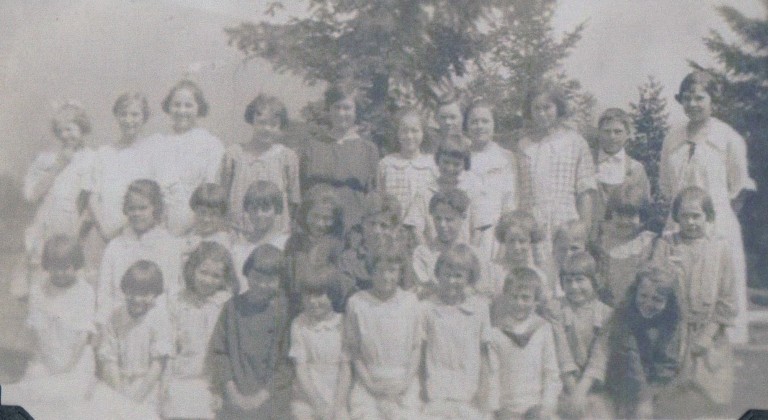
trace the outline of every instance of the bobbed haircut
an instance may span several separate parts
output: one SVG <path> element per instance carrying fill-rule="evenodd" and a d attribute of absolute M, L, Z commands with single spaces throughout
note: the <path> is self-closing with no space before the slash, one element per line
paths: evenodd
<path fill-rule="evenodd" d="M 406 266 L 408 263 L 408 258 L 404 255 L 403 250 L 393 243 L 387 243 L 378 248 L 369 259 L 366 260 L 366 267 L 369 274 L 373 275 L 377 268 L 388 265 L 397 265 L 400 267 L 401 275 L 400 283 L 402 283 Z"/>
<path fill-rule="evenodd" d="M 524 105 L 524 118 L 528 120 L 532 120 L 532 107 L 533 103 L 537 98 L 542 97 L 555 104 L 557 112 L 557 119 L 561 120 L 566 118 L 570 115 L 569 100 L 567 93 L 564 89 L 556 84 L 546 82 L 535 86 L 528 91 Z"/>
<path fill-rule="evenodd" d="M 532 244 L 539 243 L 545 239 L 545 232 L 540 228 L 533 215 L 523 210 L 514 210 L 502 214 L 494 229 L 495 238 L 498 242 L 502 243 L 506 242 L 509 233 L 511 229 L 516 228 L 528 234 Z"/>
<path fill-rule="evenodd" d="M 285 271 L 285 260 L 282 252 L 275 246 L 268 244 L 264 244 L 255 248 L 248 257 L 244 263 L 242 269 L 242 274 L 248 278 L 250 273 L 255 272 L 263 274 L 283 276 Z"/>
<path fill-rule="evenodd" d="M 570 276 L 579 275 L 587 276 L 591 281 L 593 288 L 596 292 L 599 290 L 597 279 L 597 271 L 596 262 L 592 255 L 585 251 L 581 251 L 568 256 L 563 263 L 560 273 L 560 278 L 561 286 L 565 289 L 566 278 Z"/>
<path fill-rule="evenodd" d="M 148 199 L 153 207 L 153 217 L 157 222 L 161 222 L 164 212 L 164 205 L 162 192 L 160 186 L 156 181 L 148 179 L 136 179 L 128 187 L 124 197 L 123 208 L 123 213 L 126 214 L 130 195 L 133 194 L 139 195 Z"/>
<path fill-rule="evenodd" d="M 362 214 L 361 219 L 363 224 L 372 217 L 377 217 L 381 215 L 385 216 L 388 222 L 392 226 L 399 226 L 402 212 L 402 208 L 398 200 L 394 195 L 377 191 L 372 191 L 365 196 L 362 205 Z"/>
<path fill-rule="evenodd" d="M 521 289 L 530 290 L 534 292 L 534 297 L 537 302 L 541 301 L 543 294 L 543 280 L 537 271 L 527 267 L 516 267 L 510 271 L 504 279 L 503 294 L 508 294 L 516 290 Z"/>
<path fill-rule="evenodd" d="M 199 86 L 193 81 L 187 79 L 183 79 L 175 84 L 170 90 L 168 94 L 161 103 L 162 109 L 166 114 L 170 114 L 170 106 L 174 96 L 179 90 L 186 89 L 191 92 L 198 107 L 197 114 L 198 117 L 204 117 L 208 115 L 209 109 L 209 105 L 205 98 L 203 93 Z"/>
<path fill-rule="evenodd" d="M 641 268 L 636 275 L 635 280 L 630 286 L 627 291 L 625 304 L 628 308 L 625 312 L 625 318 L 624 322 L 631 324 L 637 322 L 641 317 L 635 301 L 640 284 L 644 281 L 649 281 L 659 293 L 667 299 L 665 309 L 655 317 L 664 321 L 658 324 L 669 331 L 676 329 L 680 315 L 680 309 L 676 289 L 677 277 L 675 271 L 668 266 L 652 264 Z"/>
<path fill-rule="evenodd" d="M 203 183 L 194 190 L 189 202 L 190 208 L 194 209 L 200 207 L 215 209 L 218 211 L 221 216 L 227 215 L 228 209 L 228 202 L 227 193 L 221 185 L 213 183 Z"/>
<path fill-rule="evenodd" d="M 601 128 L 605 124 L 612 121 L 620 122 L 624 125 L 625 129 L 628 133 L 631 133 L 634 125 L 634 122 L 629 114 L 623 110 L 619 108 L 609 108 L 604 111 L 601 115 L 598 121 L 598 128 Z"/>
<path fill-rule="evenodd" d="M 126 271 L 121 279 L 120 286 L 123 293 L 127 295 L 136 295 L 151 294 L 158 296 L 163 293 L 163 275 L 161 270 L 157 263 L 147 260 L 140 260 L 133 263 Z"/>
<path fill-rule="evenodd" d="M 333 220 L 330 233 L 336 237 L 341 238 L 343 233 L 343 208 L 336 193 L 333 188 L 325 184 L 317 184 L 308 190 L 307 197 L 301 203 L 297 211 L 296 223 L 308 233 L 307 218 L 310 211 L 316 207 L 326 206 L 331 209 Z"/>
<path fill-rule="evenodd" d="M 343 311 L 343 307 L 346 297 L 342 288 L 340 278 L 344 275 L 339 271 L 332 268 L 327 268 L 322 270 L 311 282 L 303 282 L 300 287 L 300 294 L 302 298 L 309 296 L 315 296 L 324 295 L 328 297 L 335 311 L 339 312 Z"/>
<path fill-rule="evenodd" d="M 606 211 L 605 220 L 611 220 L 615 214 L 632 215 L 639 215 L 641 222 L 645 222 L 648 217 L 649 203 L 644 191 L 638 186 L 625 183 L 609 195 L 606 205 Z"/>
<path fill-rule="evenodd" d="M 239 291 L 239 286 L 233 261 L 230 252 L 222 245 L 216 242 L 208 241 L 203 241 L 191 253 L 183 268 L 183 275 L 186 288 L 190 291 L 194 289 L 195 273 L 199 266 L 204 262 L 210 260 L 222 263 L 224 267 L 224 273 L 221 289 L 231 289 L 236 295 Z"/>
<path fill-rule="evenodd" d="M 682 105 L 683 95 L 692 91 L 697 86 L 702 87 L 707 93 L 713 101 L 717 101 L 721 93 L 721 85 L 714 75 L 706 71 L 697 70 L 688 74 L 683 80 L 680 85 L 678 93 L 675 96 L 675 100 Z"/>
<path fill-rule="evenodd" d="M 713 222 L 715 219 L 715 211 L 712 199 L 710 195 L 706 191 L 699 187 L 695 186 L 689 186 L 679 192 L 673 201 L 671 210 L 673 220 L 677 223 L 679 223 L 679 213 L 683 201 L 697 201 L 700 205 L 705 215 L 708 222 Z"/>
<path fill-rule="evenodd" d="M 469 147 L 465 142 L 460 135 L 449 135 L 440 141 L 434 157 L 436 163 L 439 164 L 440 158 L 446 156 L 461 160 L 464 162 L 464 168 L 467 172 L 471 167 L 471 152 Z"/>
<path fill-rule="evenodd" d="M 84 264 L 84 254 L 81 246 L 78 241 L 71 237 L 66 235 L 55 235 L 46 241 L 43 248 L 41 264 L 43 269 L 47 271 L 58 269 L 65 269 L 71 267 L 76 270 L 83 268 Z"/>
<path fill-rule="evenodd" d="M 434 273 L 437 277 L 439 272 L 446 267 L 450 267 L 468 272 L 468 284 L 473 285 L 480 279 L 480 268 L 479 259 L 468 245 L 464 244 L 456 244 L 440 254 L 435 264 Z"/>
<path fill-rule="evenodd" d="M 117 98 L 113 106 L 112 111 L 113 115 L 116 117 L 127 108 L 130 104 L 135 103 L 140 104 L 142 110 L 143 122 L 147 122 L 151 114 L 147 99 L 145 95 L 136 91 L 130 91 L 122 94 Z"/>
<path fill-rule="evenodd" d="M 249 186 L 243 199 L 243 210 L 248 211 L 255 208 L 266 207 L 270 207 L 274 208 L 276 214 L 282 214 L 283 210 L 283 193 L 274 182 L 264 180 L 260 180 L 253 183 Z"/>
<path fill-rule="evenodd" d="M 458 188 L 452 188 L 445 191 L 440 190 L 434 193 L 429 203 L 429 214 L 434 215 L 438 206 L 442 205 L 446 205 L 452 210 L 459 214 L 462 218 L 466 218 L 468 210 L 470 204 L 470 200 L 466 192 Z"/>
<path fill-rule="evenodd" d="M 74 123 L 80 128 L 82 136 L 91 133 L 91 124 L 90 119 L 82 105 L 74 101 L 67 101 L 57 109 L 51 121 L 51 128 L 54 134 L 58 137 L 60 134 L 60 129 L 62 125 L 69 123 Z"/>
<path fill-rule="evenodd" d="M 247 123 L 253 125 L 256 116 L 265 116 L 277 118 L 279 121 L 280 130 L 285 130 L 288 126 L 288 114 L 285 104 L 276 97 L 262 94 L 259 94 L 247 105 L 244 114 L 244 118 Z"/>
<path fill-rule="evenodd" d="M 495 107 L 491 102 L 487 100 L 482 98 L 477 99 L 473 100 L 463 113 L 462 128 L 465 132 L 468 131 L 468 127 L 469 119 L 473 112 L 477 109 L 484 108 L 490 110 L 493 120 L 496 121 Z"/>

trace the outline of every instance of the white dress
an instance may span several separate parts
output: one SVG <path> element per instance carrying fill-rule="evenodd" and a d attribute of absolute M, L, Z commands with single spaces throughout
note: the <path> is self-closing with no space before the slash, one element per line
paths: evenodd
<path fill-rule="evenodd" d="M 743 138 L 728 125 L 717 119 L 711 117 L 693 138 L 689 138 L 686 126 L 677 127 L 671 130 L 663 145 L 660 170 L 660 188 L 665 197 L 671 201 L 679 191 L 688 186 L 698 186 L 708 192 L 712 198 L 715 211 L 714 233 L 728 239 L 731 246 L 734 270 L 736 277 L 736 292 L 738 313 L 735 326 L 730 333 L 732 342 L 742 343 L 747 341 L 747 307 L 746 266 L 740 225 L 736 215 L 731 206 L 730 200 L 736 198 L 741 190 L 755 190 L 755 184 L 748 174 L 746 145 Z M 676 224 L 670 220 L 666 230 L 670 231 L 675 230 Z M 697 144 L 690 155 L 690 142 Z"/>

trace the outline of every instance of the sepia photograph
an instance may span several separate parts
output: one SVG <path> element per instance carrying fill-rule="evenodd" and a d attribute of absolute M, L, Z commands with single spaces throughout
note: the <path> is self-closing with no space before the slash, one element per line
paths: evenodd
<path fill-rule="evenodd" d="M 284 419 L 311 420 L 738 419 L 750 409 L 768 409 L 768 0 L 1 0 L 0 15 L 0 419 L 12 411 L 36 419 Z"/>

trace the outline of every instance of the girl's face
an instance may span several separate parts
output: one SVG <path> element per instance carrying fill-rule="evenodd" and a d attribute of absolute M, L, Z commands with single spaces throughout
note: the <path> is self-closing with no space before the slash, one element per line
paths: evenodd
<path fill-rule="evenodd" d="M 506 251 L 506 257 L 508 261 L 514 265 L 518 265 L 527 264 L 531 255 L 531 240 L 530 233 L 525 231 L 517 226 L 511 226 L 504 238 L 504 243 Z"/>
<path fill-rule="evenodd" d="M 514 287 L 504 294 L 505 297 L 509 306 L 509 315 L 516 321 L 524 321 L 532 314 L 535 309 L 536 305 L 535 290 L 533 290 L 529 287 Z"/>
<path fill-rule="evenodd" d="M 193 209 L 194 215 L 194 229 L 197 234 L 203 236 L 207 236 L 215 233 L 223 229 L 224 225 L 224 220 L 223 216 L 219 211 L 219 209 L 203 206 L 198 206 Z"/>
<path fill-rule="evenodd" d="M 437 240 L 444 244 L 454 243 L 458 237 L 464 220 L 460 213 L 459 213 L 447 204 L 443 203 L 436 206 L 432 214 L 433 223 L 435 227 Z"/>
<path fill-rule="evenodd" d="M 320 204 L 316 204 L 307 212 L 306 221 L 308 232 L 311 236 L 321 236 L 330 233 L 334 223 L 334 208 L 330 205 Z"/>
<path fill-rule="evenodd" d="M 697 84 L 693 86 L 687 91 L 682 94 L 680 99 L 685 112 L 691 122 L 704 122 L 711 116 L 712 110 L 711 96 L 706 91 L 703 86 Z"/>
<path fill-rule="evenodd" d="M 464 160 L 456 157 L 444 154 L 442 154 L 439 158 L 437 163 L 440 174 L 442 177 L 454 180 L 457 180 L 458 178 L 464 170 L 465 166 Z"/>
<path fill-rule="evenodd" d="M 417 115 L 408 114 L 401 119 L 398 129 L 398 138 L 400 146 L 400 153 L 406 157 L 411 157 L 415 156 L 419 153 L 419 149 L 423 141 L 424 135 L 421 120 Z"/>
<path fill-rule="evenodd" d="M 275 273 L 266 273 L 255 270 L 251 270 L 248 274 L 247 278 L 249 287 L 244 293 L 248 302 L 255 304 L 261 303 L 274 297 L 280 292 L 280 277 Z"/>
<path fill-rule="evenodd" d="M 379 263 L 374 269 L 372 277 L 373 283 L 372 293 L 381 300 L 387 300 L 395 294 L 399 283 L 402 271 L 402 268 L 400 264 L 392 263 Z"/>
<path fill-rule="evenodd" d="M 531 105 L 531 113 L 534 126 L 540 129 L 550 129 L 556 125 L 558 117 L 556 104 L 545 95 L 540 95 L 534 99 Z"/>
<path fill-rule="evenodd" d="M 176 133 L 183 133 L 195 127 L 198 114 L 198 105 L 195 99 L 194 94 L 191 90 L 184 88 L 176 90 L 170 103 L 169 109 L 173 124 L 173 128 Z"/>
<path fill-rule="evenodd" d="M 395 230 L 396 226 L 392 225 L 391 216 L 387 213 L 380 213 L 376 215 L 367 216 L 362 225 L 363 235 L 363 239 L 366 247 L 370 250 L 375 250 L 385 242 L 394 238 Z"/>
<path fill-rule="evenodd" d="M 614 232 L 617 238 L 622 239 L 629 239 L 633 238 L 640 228 L 641 224 L 639 214 L 635 213 L 613 212 L 611 222 L 613 225 Z"/>
<path fill-rule="evenodd" d="M 667 303 L 667 297 L 663 294 L 659 292 L 659 288 L 654 285 L 652 281 L 648 279 L 644 279 L 640 283 L 637 290 L 635 302 L 637 308 L 642 317 L 646 319 L 650 319 L 662 313 L 666 307 Z"/>
<path fill-rule="evenodd" d="M 356 114 L 356 106 L 353 98 L 343 98 L 335 103 L 330 107 L 331 121 L 334 128 L 341 130 L 347 130 L 354 126 Z"/>
<path fill-rule="evenodd" d="M 701 204 L 698 200 L 683 200 L 678 211 L 678 218 L 682 237 L 686 239 L 696 239 L 704 237 L 707 220 Z"/>
<path fill-rule="evenodd" d="M 258 142 L 272 144 L 280 137 L 281 131 L 281 125 L 280 118 L 274 115 L 254 115 L 253 126 L 253 140 Z"/>
<path fill-rule="evenodd" d="M 76 272 L 75 268 L 71 264 L 65 268 L 52 268 L 48 271 L 49 273 L 51 283 L 55 286 L 62 288 L 66 288 L 74 284 L 77 280 L 76 276 Z"/>
<path fill-rule="evenodd" d="M 118 123 L 124 139 L 135 139 L 140 133 L 145 123 L 143 111 L 141 103 L 134 101 L 130 101 L 118 111 L 117 116 Z"/>
<path fill-rule="evenodd" d="M 307 294 L 302 297 L 302 304 L 305 312 L 311 319 L 318 320 L 326 319 L 332 311 L 332 302 L 325 292 L 320 294 Z"/>
<path fill-rule="evenodd" d="M 599 140 L 601 149 L 608 155 L 614 155 L 622 150 L 629 138 L 629 132 L 623 122 L 615 120 L 608 120 L 600 127 L 599 134 Z"/>
<path fill-rule="evenodd" d="M 438 110 L 436 117 L 439 127 L 440 132 L 443 136 L 452 135 L 460 135 L 462 131 L 462 113 L 459 104 L 454 102 L 441 106 Z"/>
<path fill-rule="evenodd" d="M 465 291 L 469 284 L 470 273 L 467 269 L 450 264 L 442 264 L 437 271 L 437 278 L 439 289 L 439 294 L 442 301 L 449 305 L 454 305 L 462 303 L 466 299 Z"/>
<path fill-rule="evenodd" d="M 72 121 L 68 121 L 57 124 L 57 136 L 65 148 L 75 150 L 81 148 L 83 143 L 82 131 L 79 125 Z"/>
<path fill-rule="evenodd" d="M 582 252 L 586 251 L 586 242 L 587 238 L 578 231 L 578 234 L 574 233 L 567 235 L 567 237 L 560 238 L 555 244 L 555 248 L 554 252 L 557 259 L 558 264 L 562 265 L 564 261 L 572 255 L 578 252 Z"/>
<path fill-rule="evenodd" d="M 274 206 L 266 203 L 262 205 L 252 205 L 246 210 L 254 231 L 263 234 L 269 232 L 274 227 L 276 220 L 276 212 Z"/>
<path fill-rule="evenodd" d="M 562 276 L 563 284 L 566 297 L 573 306 L 580 306 L 592 300 L 595 296 L 595 291 L 590 277 L 583 274 L 576 274 L 564 273 Z"/>
<path fill-rule="evenodd" d="M 211 259 L 204 259 L 194 271 L 194 292 L 199 296 L 205 298 L 210 297 L 223 287 L 224 279 L 226 272 L 226 266 L 224 262 Z"/>
<path fill-rule="evenodd" d="M 491 109 L 484 107 L 477 107 L 479 108 L 474 108 L 468 116 L 467 127 L 469 136 L 472 140 L 474 145 L 477 146 L 482 147 L 492 141 L 494 133 L 494 121 Z"/>
<path fill-rule="evenodd" d="M 149 198 L 136 193 L 129 193 L 126 201 L 125 212 L 129 225 L 138 236 L 150 230 L 156 225 L 156 221 L 154 217 L 155 208 Z"/>
<path fill-rule="evenodd" d="M 150 293 L 140 293 L 136 294 L 125 294 L 126 304 L 126 308 L 129 314 L 133 318 L 139 318 L 145 314 L 154 307 L 157 295 Z"/>

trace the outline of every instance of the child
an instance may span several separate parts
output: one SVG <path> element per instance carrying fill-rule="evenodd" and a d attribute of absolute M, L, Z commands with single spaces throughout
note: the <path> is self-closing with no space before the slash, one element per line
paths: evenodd
<path fill-rule="evenodd" d="M 322 419 L 327 420 L 348 418 L 347 405 L 351 383 L 351 373 L 349 357 L 343 346 L 343 316 L 332 309 L 343 299 L 338 288 L 334 286 L 338 281 L 338 272 L 327 269 L 316 276 L 316 281 L 311 284 L 304 284 L 301 289 L 302 313 L 293 320 L 291 327 L 291 343 L 289 355 L 295 364 L 296 380 L 293 387 L 294 394 L 291 406 L 292 418 L 305 420 Z"/>
<path fill-rule="evenodd" d="M 488 415 L 487 384 L 489 364 L 487 350 L 491 335 L 489 305 L 486 299 L 474 293 L 473 287 L 479 279 L 479 261 L 468 245 L 459 244 L 451 247 L 441 254 L 436 264 L 435 271 L 438 283 L 436 296 L 426 299 L 422 303 L 424 337 L 426 346 L 425 353 L 427 402 L 423 412 L 424 418 L 447 419 L 483 419 Z"/>
<path fill-rule="evenodd" d="M 179 240 L 174 237 L 161 225 L 164 209 L 162 194 L 158 184 L 151 180 L 142 179 L 133 181 L 128 187 L 124 201 L 123 212 L 128 221 L 121 234 L 109 242 L 104 252 L 100 267 L 100 275 L 96 289 L 96 312 L 97 324 L 103 325 L 109 316 L 123 299 L 120 283 L 128 267 L 138 260 L 147 259 L 154 261 L 161 269 L 164 281 L 164 300 L 181 290 L 180 268 L 181 260 Z"/>
<path fill-rule="evenodd" d="M 637 272 L 636 281 L 630 287 L 625 305 L 615 313 L 609 338 L 611 354 L 606 375 L 606 388 L 613 401 L 615 409 L 614 415 L 619 418 L 653 418 L 666 417 L 654 409 L 654 403 L 662 394 L 677 375 L 679 364 L 680 336 L 679 324 L 682 319 L 677 301 L 675 278 L 674 274 L 659 267 L 649 267 Z"/>
<path fill-rule="evenodd" d="M 281 274 L 283 259 L 281 251 L 272 245 L 265 244 L 257 247 L 246 260 L 242 272 L 248 278 L 249 287 L 228 301 L 221 313 L 210 341 L 208 365 L 211 375 L 211 384 L 215 393 L 223 398 L 223 405 L 216 418 L 237 419 L 285 418 L 288 407 L 287 383 L 288 323 L 287 305 L 281 289 Z"/>
<path fill-rule="evenodd" d="M 98 354 L 101 364 L 102 377 L 106 383 L 119 392 L 139 404 L 152 407 L 157 413 L 160 381 L 169 357 L 173 356 L 173 334 L 166 304 L 157 298 L 163 293 L 163 275 L 157 263 L 146 260 L 139 260 L 130 266 L 121 280 L 120 286 L 125 298 L 125 303 L 110 313 L 100 343 Z"/>
<path fill-rule="evenodd" d="M 199 86 L 190 80 L 182 80 L 173 86 L 162 103 L 162 110 L 172 118 L 172 134 L 160 136 L 154 141 L 155 157 L 152 169 L 162 190 L 167 210 L 168 231 L 178 237 L 188 232 L 193 223 L 193 215 L 189 205 L 190 196 L 201 183 L 218 181 L 224 150 L 222 142 L 206 130 L 197 126 L 197 119 L 207 116 L 209 107 Z"/>
<path fill-rule="evenodd" d="M 454 90 L 441 96 L 438 100 L 438 106 L 435 115 L 435 119 L 438 124 L 438 129 L 435 137 L 437 141 L 429 152 L 435 153 L 440 142 L 449 137 L 457 137 L 461 139 L 462 143 L 469 147 L 471 140 L 464 136 L 463 129 L 464 125 L 463 122 L 465 113 L 460 98 Z"/>
<path fill-rule="evenodd" d="M 82 106 L 73 102 L 66 102 L 57 111 L 51 123 L 53 132 L 59 141 L 58 148 L 54 151 L 43 152 L 33 162 L 24 180 L 24 197 L 28 202 L 38 205 L 35 217 L 25 233 L 25 244 L 32 268 L 39 268 L 43 245 L 47 239 L 57 234 L 63 234 L 74 238 L 78 237 L 86 215 L 84 193 L 92 190 L 95 152 L 85 146 L 83 137 L 91 132 L 90 121 Z"/>
<path fill-rule="evenodd" d="M 390 245 L 379 249 L 368 265 L 373 281 L 372 288 L 358 292 L 348 299 L 345 323 L 345 348 L 354 364 L 355 377 L 350 396 L 350 414 L 352 419 L 405 419 L 418 418 L 420 408 L 418 372 L 422 339 L 418 301 L 416 295 L 399 287 L 407 263 L 404 257 Z"/>
<path fill-rule="evenodd" d="M 535 308 L 541 303 L 542 293 L 542 280 L 535 271 L 529 268 L 519 267 L 512 270 L 504 282 L 503 293 L 496 301 L 494 306 L 498 308 L 493 315 L 493 329 L 491 335 L 491 354 L 494 365 L 498 365 L 498 377 L 494 378 L 498 387 L 498 409 L 496 419 L 545 419 L 552 418 L 555 413 L 558 395 L 562 386 L 559 375 L 553 329 L 551 325 L 535 313 Z"/>
<path fill-rule="evenodd" d="M 194 222 L 191 232 L 183 238 L 183 249 L 182 253 L 185 259 L 202 241 L 210 241 L 219 243 L 228 250 L 232 250 L 235 244 L 236 235 L 230 229 L 227 221 L 228 205 L 225 189 L 218 184 L 206 183 L 198 186 L 190 199 L 189 205 L 194 214 Z"/>
<path fill-rule="evenodd" d="M 269 244 L 283 251 L 289 236 L 279 227 L 278 220 L 284 211 L 282 193 L 276 185 L 269 181 L 255 181 L 247 190 L 242 203 L 242 207 L 249 220 L 250 230 L 244 231 L 232 250 L 233 258 L 236 267 L 241 267 L 254 249 L 263 244 Z M 241 291 L 247 290 L 247 280 L 244 273 L 239 278 Z"/>
<path fill-rule="evenodd" d="M 398 138 L 400 146 L 399 152 L 388 155 L 381 160 L 378 165 L 378 177 L 377 186 L 381 191 L 394 195 L 399 202 L 404 214 L 408 212 L 415 198 L 416 193 L 432 182 L 437 176 L 437 168 L 431 156 L 421 153 L 420 147 L 424 140 L 424 131 L 425 123 L 423 118 L 416 109 L 406 109 L 398 114 L 395 118 L 398 123 Z"/>
<path fill-rule="evenodd" d="M 290 234 L 290 219 L 300 201 L 299 176 L 299 167 L 298 158 L 295 152 L 282 144 L 278 143 L 288 125 L 288 115 L 284 104 L 277 98 L 260 94 L 247 105 L 243 119 L 254 128 L 250 142 L 230 146 L 225 155 L 222 165 L 222 184 L 227 192 L 234 223 L 248 231 L 250 221 L 246 213 L 241 210 L 241 205 L 251 183 L 262 180 L 274 183 L 281 192 L 281 202 L 285 212 L 279 216 L 278 225 L 281 231 Z"/>
<path fill-rule="evenodd" d="M 645 191 L 632 185 L 626 184 L 619 186 L 613 190 L 607 203 L 606 219 L 599 229 L 595 247 L 599 256 L 598 263 L 598 270 L 602 283 L 600 290 L 605 302 L 614 307 L 618 307 L 625 299 L 627 290 L 642 265 L 650 258 L 656 235 L 652 232 L 642 229 L 648 204 Z"/>
<path fill-rule="evenodd" d="M 670 416 L 675 417 L 717 416 L 726 414 L 723 410 L 731 403 L 733 387 L 733 362 L 729 340 L 725 329 L 733 325 L 737 312 L 731 244 L 727 240 L 709 232 L 709 225 L 715 221 L 715 208 L 710 195 L 699 187 L 687 187 L 676 196 L 672 206 L 672 218 L 680 227 L 678 232 L 664 236 L 654 251 L 654 261 L 670 261 L 680 273 L 680 303 L 682 312 L 684 339 L 680 373 L 682 386 L 675 391 L 677 404 Z"/>
<path fill-rule="evenodd" d="M 165 418 L 213 419 L 214 415 L 213 406 L 213 398 L 210 392 L 204 368 L 204 363 L 210 338 L 224 303 L 237 291 L 237 278 L 230 254 L 220 243 L 203 241 L 190 255 L 184 266 L 183 275 L 186 287 L 170 302 L 170 314 L 175 340 L 175 353 L 170 365 L 163 393 L 163 414 Z"/>
<path fill-rule="evenodd" d="M 561 415 L 571 418 L 606 418 L 610 417 L 602 392 L 607 362 L 607 351 L 603 337 L 612 312 L 611 308 L 598 300 L 597 295 L 596 262 L 587 252 L 579 251 L 566 257 L 561 269 L 560 278 L 565 295 L 561 317 L 558 321 L 565 329 L 566 346 L 559 346 L 565 394 L 560 405 Z M 563 360 L 573 363 L 571 369 Z"/>
<path fill-rule="evenodd" d="M 705 190 L 711 197 L 717 217 L 713 224 L 714 233 L 727 239 L 732 256 L 736 290 L 734 294 L 738 308 L 736 321 L 730 337 L 739 344 L 748 342 L 747 325 L 747 276 L 741 227 L 737 215 L 742 205 L 746 192 L 755 189 L 755 185 L 748 172 L 747 148 L 744 139 L 729 125 L 711 116 L 713 103 L 719 99 L 721 88 L 714 75 L 701 71 L 695 71 L 685 77 L 675 98 L 682 105 L 689 120 L 687 124 L 672 129 L 663 144 L 659 174 L 659 185 L 662 195 L 670 202 L 684 187 L 697 186 Z M 675 231 L 675 225 L 669 221 L 664 231 Z"/>
<path fill-rule="evenodd" d="M 495 221 L 489 207 L 488 195 L 480 180 L 474 173 L 470 172 L 470 149 L 457 137 L 448 137 L 441 142 L 435 155 L 435 159 L 439 172 L 439 176 L 435 181 L 428 184 L 418 192 L 413 205 L 403 221 L 404 225 L 413 230 L 422 243 L 427 243 L 434 240 L 435 230 L 429 218 L 429 203 L 435 192 L 456 189 L 463 190 L 470 198 L 469 214 L 462 228 L 460 238 L 462 242 L 474 245 L 480 240 L 481 230 L 488 229 Z"/>
<path fill-rule="evenodd" d="M 581 252 L 585 252 L 589 250 L 589 230 L 587 225 L 578 220 L 572 220 L 565 223 L 556 230 L 552 241 L 553 245 L 553 258 L 554 266 L 549 269 L 553 269 L 558 277 L 567 258 L 576 253 Z M 543 252 L 544 247 L 540 247 L 539 252 Z"/>

